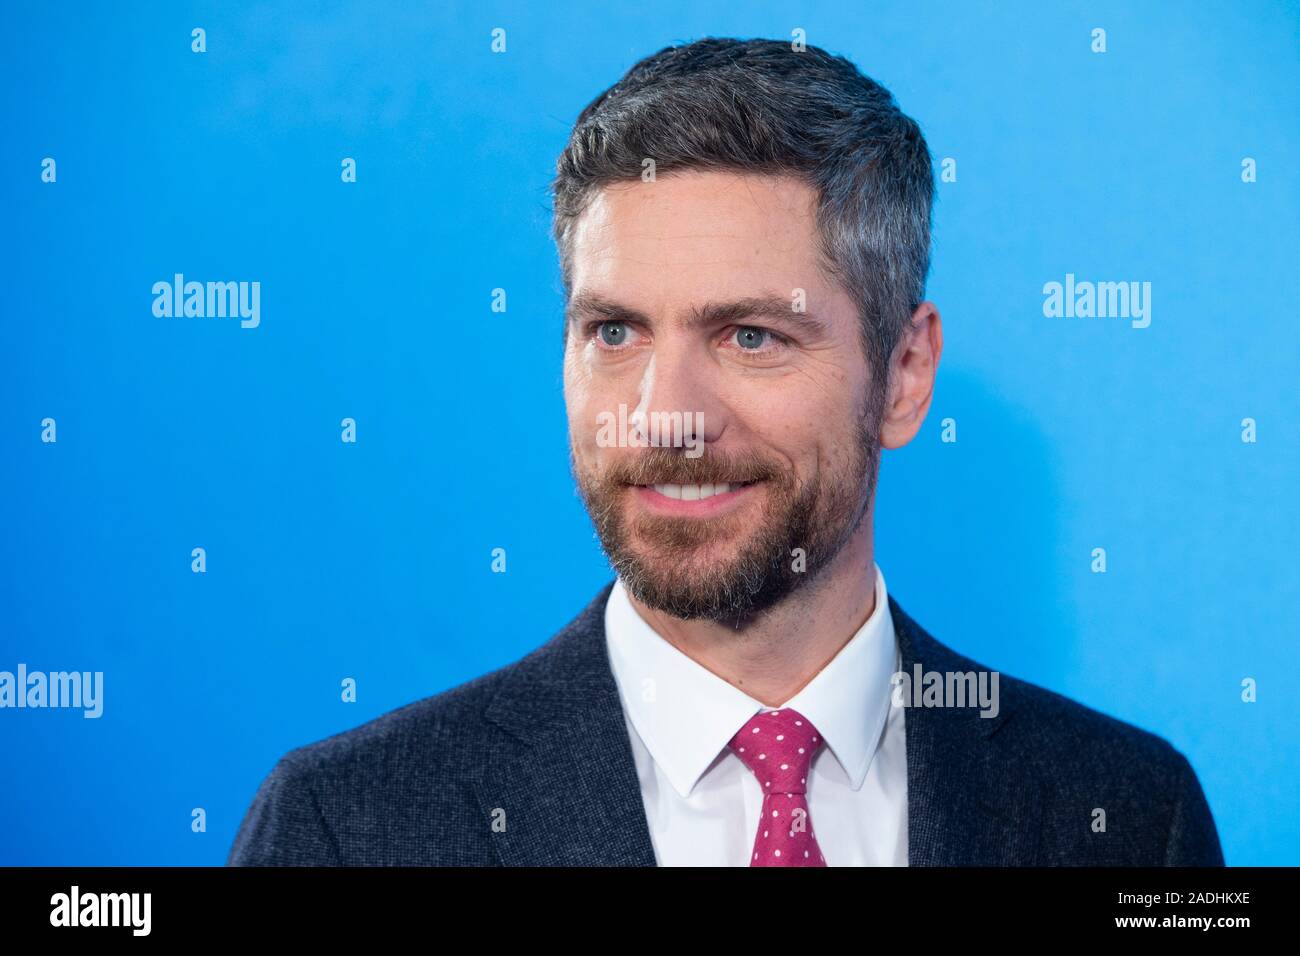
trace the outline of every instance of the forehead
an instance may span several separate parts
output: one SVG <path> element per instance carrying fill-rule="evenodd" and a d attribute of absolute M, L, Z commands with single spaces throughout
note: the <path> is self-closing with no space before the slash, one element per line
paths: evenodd
<path fill-rule="evenodd" d="M 655 182 L 614 183 L 595 194 L 574 227 L 571 249 L 571 291 L 634 297 L 649 308 L 687 300 L 752 295 L 757 287 L 785 293 L 800 287 L 811 293 L 827 288 L 820 266 L 816 224 L 816 192 L 797 178 L 732 172 L 691 170 L 659 176 Z"/>

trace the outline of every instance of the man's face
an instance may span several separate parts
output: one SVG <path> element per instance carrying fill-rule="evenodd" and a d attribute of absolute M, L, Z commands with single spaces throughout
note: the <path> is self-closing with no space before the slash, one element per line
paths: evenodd
<path fill-rule="evenodd" d="M 604 549 L 630 592 L 645 604 L 674 616 L 738 622 L 775 604 L 831 561 L 858 525 L 873 494 L 878 452 L 877 422 L 867 418 L 870 375 L 861 345 L 859 319 L 851 298 L 819 267 L 814 190 L 793 178 L 692 171 L 603 188 L 575 225 L 571 251 L 571 288 L 564 379 L 574 473 Z"/>

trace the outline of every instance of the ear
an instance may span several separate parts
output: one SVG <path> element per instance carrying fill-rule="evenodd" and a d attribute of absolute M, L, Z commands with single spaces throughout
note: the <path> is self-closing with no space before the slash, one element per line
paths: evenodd
<path fill-rule="evenodd" d="M 912 440 L 918 432 L 928 412 L 932 399 L 935 379 L 943 344 L 941 317 L 933 302 L 924 301 L 913 311 L 909 328 L 897 345 L 891 362 L 889 396 L 880 427 L 881 447 L 892 449 L 900 448 Z"/>

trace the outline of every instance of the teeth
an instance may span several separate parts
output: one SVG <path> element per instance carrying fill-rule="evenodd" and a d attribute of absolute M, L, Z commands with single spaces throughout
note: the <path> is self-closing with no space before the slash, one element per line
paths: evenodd
<path fill-rule="evenodd" d="M 653 485 L 654 490 L 663 496 L 679 500 L 699 500 L 730 492 L 731 484 L 722 483 L 720 484 L 690 484 L 686 485 L 676 484 L 657 484 Z"/>

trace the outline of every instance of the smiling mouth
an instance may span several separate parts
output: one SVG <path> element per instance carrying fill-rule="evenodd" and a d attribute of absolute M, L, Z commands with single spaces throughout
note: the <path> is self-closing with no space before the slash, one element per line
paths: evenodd
<path fill-rule="evenodd" d="M 650 489 L 667 498 L 687 501 L 702 500 L 725 494 L 758 483 L 753 481 L 740 482 L 701 484 L 689 484 L 659 483 L 651 485 L 641 485 L 635 486 Z"/>

